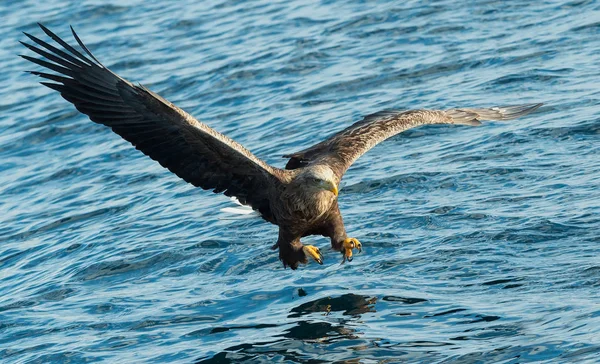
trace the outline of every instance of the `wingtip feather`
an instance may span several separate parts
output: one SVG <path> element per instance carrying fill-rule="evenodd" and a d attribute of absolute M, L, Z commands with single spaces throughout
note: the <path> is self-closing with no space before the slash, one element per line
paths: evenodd
<path fill-rule="evenodd" d="M 502 119 L 507 120 L 517 118 L 531 113 L 541 107 L 544 103 L 531 103 L 533 104 L 512 105 L 508 106 L 498 107 L 497 109 L 502 115 Z"/>
<path fill-rule="evenodd" d="M 71 25 L 69 25 L 69 26 L 74 37 L 77 42 L 82 49 L 99 65 L 105 68 L 103 64 L 97 59 L 85 45 L 81 40 Z"/>
<path fill-rule="evenodd" d="M 543 105 L 543 103 L 531 103 L 533 104 L 510 105 L 490 107 L 491 108 L 479 108 L 451 109 L 446 111 L 448 115 L 452 118 L 455 124 L 472 125 L 479 125 L 481 120 L 493 120 L 502 121 L 514 119 L 527 115 L 534 111 Z"/>
<path fill-rule="evenodd" d="M 38 22 L 38 26 L 50 37 L 54 36 L 56 35 L 45 26 L 42 23 Z"/>

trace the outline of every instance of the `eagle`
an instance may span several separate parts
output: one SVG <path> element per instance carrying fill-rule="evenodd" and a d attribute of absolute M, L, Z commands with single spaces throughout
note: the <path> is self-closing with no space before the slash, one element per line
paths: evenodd
<path fill-rule="evenodd" d="M 90 51 L 71 27 L 71 31 L 80 49 L 69 44 L 41 24 L 38 24 L 44 33 L 56 43 L 52 44 L 27 33 L 23 33 L 35 44 L 20 43 L 44 59 L 21 55 L 25 59 L 45 68 L 47 72 L 27 71 L 45 79 L 41 84 L 57 91 L 78 110 L 95 122 L 107 126 L 139 150 L 187 182 L 197 187 L 237 198 L 239 202 L 252 208 L 265 220 L 279 227 L 278 238 L 272 249 L 279 249 L 279 257 L 285 267 L 295 268 L 311 259 L 323 265 L 323 255 L 316 246 L 302 244 L 301 239 L 306 236 L 319 235 L 330 239 L 332 249 L 342 253 L 342 262 L 352 261 L 354 249 L 360 253 L 362 246 L 359 240 L 347 235 L 338 203 L 339 182 L 347 170 L 358 158 L 377 144 L 408 129 L 427 124 L 451 124 L 477 126 L 484 120 L 508 120 L 523 116 L 539 108 L 541 103 L 485 108 L 457 108 L 446 110 L 433 110 L 383 111 L 368 116 L 309 148 L 283 156 L 288 159 L 284 169 L 269 165 L 240 144 L 215 130 L 144 86 L 130 82 L 105 67 Z"/>

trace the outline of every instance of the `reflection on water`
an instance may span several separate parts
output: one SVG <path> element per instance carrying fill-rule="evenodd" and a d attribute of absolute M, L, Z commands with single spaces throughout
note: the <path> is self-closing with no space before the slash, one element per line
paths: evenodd
<path fill-rule="evenodd" d="M 346 294 L 336 298 L 328 297 L 305 303 L 292 309 L 289 317 L 299 317 L 317 312 L 324 312 L 326 313 L 342 311 L 342 315 L 357 316 L 362 313 L 374 311 L 374 305 L 377 299 L 353 294 Z"/>
<path fill-rule="evenodd" d="M 294 324 L 285 330 L 281 339 L 240 344 L 226 349 L 210 358 L 197 361 L 197 363 L 224 363 L 256 359 L 281 361 L 286 360 L 303 363 L 331 363 L 332 359 L 324 348 L 315 354 L 324 356 L 322 360 L 307 357 L 303 349 L 315 343 L 325 346 L 334 346 L 338 343 L 349 343 L 345 340 L 355 340 L 359 338 L 356 333 L 356 329 L 352 327 L 352 322 L 358 321 L 363 313 L 374 312 L 377 298 L 351 294 L 345 294 L 338 297 L 327 297 L 304 303 L 291 309 L 288 319 L 304 318 L 299 320 L 291 320 L 283 325 Z M 214 332 L 221 332 L 234 328 L 220 329 L 216 328 Z M 257 327 L 237 327 L 234 329 L 247 328 L 259 328 Z M 334 314 L 340 312 L 340 317 Z M 360 346 L 357 341 L 357 351 Z"/>

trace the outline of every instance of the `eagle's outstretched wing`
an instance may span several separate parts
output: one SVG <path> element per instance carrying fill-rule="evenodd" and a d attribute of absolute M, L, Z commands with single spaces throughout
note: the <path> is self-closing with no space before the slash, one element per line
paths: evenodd
<path fill-rule="evenodd" d="M 30 72 L 53 82 L 41 82 L 46 86 L 59 92 L 68 101 L 93 121 L 107 126 L 141 151 L 186 181 L 196 186 L 236 197 L 241 203 L 249 205 L 256 210 L 267 220 L 273 222 L 273 218 L 269 203 L 269 191 L 282 181 L 285 171 L 272 167 L 255 156 L 241 145 L 210 128 L 160 96 L 140 85 L 136 85 L 122 78 L 102 65 L 83 44 L 72 28 L 73 36 L 89 58 L 40 24 L 43 31 L 61 46 L 63 50 L 29 34 L 24 34 L 38 46 L 20 42 L 46 60 L 26 56 L 21 57 L 57 73 Z"/>
<path fill-rule="evenodd" d="M 527 105 L 492 107 L 493 108 L 452 109 L 444 111 L 432 110 L 384 111 L 367 116 L 363 119 L 323 141 L 302 151 L 283 156 L 290 159 L 286 165 L 286 169 L 296 169 L 310 165 L 323 163 L 328 165 L 341 177 L 354 161 L 377 144 L 392 136 L 414 127 L 427 124 L 456 124 L 476 126 L 481 124 L 480 120 L 508 120 L 525 115 L 539 108 L 543 104 L 525 104 Z"/>

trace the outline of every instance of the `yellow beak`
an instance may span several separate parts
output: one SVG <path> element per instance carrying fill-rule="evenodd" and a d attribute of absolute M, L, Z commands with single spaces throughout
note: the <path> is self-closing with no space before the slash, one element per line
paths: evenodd
<path fill-rule="evenodd" d="M 321 181 L 320 184 L 320 188 L 331 192 L 336 196 L 338 196 L 338 189 L 334 182 L 330 181 Z"/>
<path fill-rule="evenodd" d="M 334 183 L 330 183 L 327 189 L 332 192 L 335 196 L 338 196 L 338 192 L 339 192 L 337 187 Z"/>

